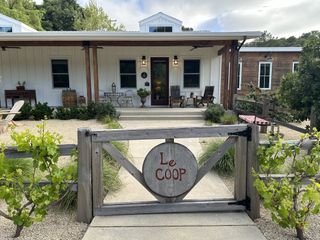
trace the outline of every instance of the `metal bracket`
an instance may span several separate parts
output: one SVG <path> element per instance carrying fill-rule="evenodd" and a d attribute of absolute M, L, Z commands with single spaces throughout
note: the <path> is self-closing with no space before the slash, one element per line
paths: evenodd
<path fill-rule="evenodd" d="M 248 211 L 252 210 L 251 209 L 251 200 L 247 195 L 246 199 L 232 203 L 229 203 L 229 205 L 240 205 L 245 206 Z"/>
<path fill-rule="evenodd" d="M 250 141 L 251 141 L 252 138 L 251 137 L 252 130 L 251 126 L 248 126 L 246 130 L 241 131 L 232 133 L 228 133 L 229 136 L 242 136 L 247 137 L 247 140 Z"/>

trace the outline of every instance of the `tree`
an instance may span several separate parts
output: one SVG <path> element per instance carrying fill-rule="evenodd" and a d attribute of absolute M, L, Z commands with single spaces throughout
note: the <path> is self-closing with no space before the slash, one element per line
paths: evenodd
<path fill-rule="evenodd" d="M 264 31 L 260 37 L 253 41 L 244 45 L 247 47 L 302 47 L 309 36 L 313 34 L 316 31 L 314 31 L 307 33 L 302 34 L 301 36 L 297 38 L 293 36 L 291 36 L 288 38 L 279 38 L 275 37 L 270 33 L 266 31 Z"/>
<path fill-rule="evenodd" d="M 29 130 L 19 133 L 13 132 L 11 136 L 15 143 L 18 151 L 29 153 L 33 156 L 29 162 L 31 166 L 27 168 L 17 165 L 8 165 L 9 159 L 5 158 L 4 147 L 2 144 L 0 151 L 0 199 L 5 201 L 7 208 L 7 212 L 0 211 L 0 216 L 12 221 L 16 226 L 16 231 L 14 237 L 19 237 L 24 227 L 29 227 L 35 222 L 41 221 L 47 213 L 49 206 L 60 199 L 62 194 L 68 189 L 67 181 L 71 179 L 71 168 L 61 168 L 58 166 L 59 152 L 58 144 L 60 144 L 61 136 L 56 133 L 51 133 L 45 130 L 45 123 L 43 122 L 38 126 L 38 135 L 31 134 Z M 42 179 L 51 183 L 47 185 L 41 184 Z M 28 183 L 26 186 L 24 182 Z"/>
<path fill-rule="evenodd" d="M 24 23 L 29 26 L 34 28 L 37 30 L 43 30 L 41 23 L 41 20 L 43 13 L 42 11 L 37 9 L 36 6 L 35 2 L 32 0 L 0 0 L 0 12 L 5 15 L 15 19 Z"/>
<path fill-rule="evenodd" d="M 82 9 L 80 5 L 74 0 L 44 0 L 41 9 L 45 12 L 42 19 L 42 25 L 45 30 L 50 31 L 73 31 L 77 30 L 75 27 L 76 22 L 81 21 L 82 17 Z"/>
<path fill-rule="evenodd" d="M 260 179 L 258 174 L 254 173 L 256 177 L 254 184 L 259 194 L 265 208 L 271 210 L 272 220 L 284 228 L 295 228 L 299 240 L 305 240 L 304 232 L 308 225 L 308 220 L 310 216 L 320 213 L 320 181 L 315 179 L 317 174 L 320 170 L 320 132 L 314 131 L 311 135 L 307 134 L 303 136 L 299 144 L 301 145 L 310 143 L 310 136 L 315 141 L 309 155 L 300 154 L 300 146 L 290 145 L 284 142 L 281 138 L 277 141 L 270 137 L 270 146 L 258 148 L 259 172 L 265 174 L 266 179 Z M 277 173 L 285 164 L 288 168 L 289 173 L 279 180 L 275 179 L 273 173 Z M 305 182 L 309 179 L 309 183 Z"/>
<path fill-rule="evenodd" d="M 121 31 L 125 30 L 124 25 L 120 24 L 121 25 L 116 25 L 116 23 L 108 17 L 108 15 L 104 12 L 103 8 L 98 6 L 96 0 L 89 0 L 88 4 L 85 7 L 82 12 L 83 12 L 83 18 L 78 20 L 75 25 L 76 30 L 95 31 L 97 30 L 102 31 Z"/>
<path fill-rule="evenodd" d="M 305 120 L 309 118 L 311 121 L 311 126 L 320 129 L 320 54 L 320 32 L 314 30 L 308 37 L 306 41 L 301 54 L 298 73 L 292 74 L 288 74 L 282 78 L 279 90 L 277 95 L 281 103 L 294 111 L 294 114 L 297 120 Z"/>

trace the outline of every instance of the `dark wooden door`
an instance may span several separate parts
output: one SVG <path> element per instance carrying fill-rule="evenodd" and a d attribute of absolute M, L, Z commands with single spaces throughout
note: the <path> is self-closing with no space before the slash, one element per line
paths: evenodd
<path fill-rule="evenodd" d="M 151 105 L 168 105 L 169 102 L 168 97 L 169 99 L 169 59 L 167 58 L 151 58 Z"/>

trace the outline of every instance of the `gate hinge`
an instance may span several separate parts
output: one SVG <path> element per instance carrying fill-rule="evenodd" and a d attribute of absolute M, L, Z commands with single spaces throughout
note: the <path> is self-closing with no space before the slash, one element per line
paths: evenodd
<path fill-rule="evenodd" d="M 250 141 L 251 141 L 251 137 L 252 129 L 249 125 L 246 129 L 246 130 L 241 131 L 232 133 L 228 133 L 229 136 L 242 136 L 247 137 L 247 140 Z"/>
<path fill-rule="evenodd" d="M 248 211 L 252 210 L 251 209 L 250 205 L 251 203 L 251 199 L 248 197 L 246 197 L 246 199 L 239 201 L 231 203 L 228 204 L 231 205 L 240 205 L 245 206 Z"/>

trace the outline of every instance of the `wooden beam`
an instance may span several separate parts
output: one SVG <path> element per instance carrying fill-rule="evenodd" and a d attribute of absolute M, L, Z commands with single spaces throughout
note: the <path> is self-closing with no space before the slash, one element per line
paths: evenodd
<path fill-rule="evenodd" d="M 92 192 L 93 192 L 92 196 L 92 200 L 93 208 L 100 207 L 103 205 L 104 195 L 104 184 L 103 177 L 104 179 L 103 170 L 102 149 L 102 144 L 100 143 L 92 143 Z"/>
<path fill-rule="evenodd" d="M 239 203 L 233 199 L 228 200 L 221 200 L 199 201 L 188 201 L 172 203 L 165 203 L 149 202 L 139 203 L 117 204 L 105 204 L 100 208 L 94 209 L 94 216 L 100 216 L 123 215 L 143 214 L 164 213 L 179 213 L 202 212 L 215 212 L 238 211 L 243 211 L 245 208 L 245 206 L 237 204 Z"/>
<path fill-rule="evenodd" d="M 154 40 L 132 40 L 128 41 L 109 40 L 105 41 L 90 41 L 90 47 L 95 46 L 194 46 L 198 45 L 211 47 L 212 46 L 222 46 L 228 44 L 231 40 L 173 40 L 175 41 L 161 40 L 162 41 L 157 40 L 153 41 Z M 48 46 L 83 46 L 83 41 L 32 41 L 34 40 L 26 41 L 0 41 L 0 46 L 31 46 L 35 47 Z"/>
<path fill-rule="evenodd" d="M 17 148 L 18 147 L 10 147 L 6 147 L 6 148 L 4 152 L 6 158 L 28 158 L 32 157 L 32 153 L 22 152 L 18 151 Z M 64 144 L 58 146 L 59 148 L 59 152 L 60 156 L 69 156 L 74 149 L 77 149 L 77 145 L 75 144 Z"/>
<path fill-rule="evenodd" d="M 87 103 L 90 103 L 92 100 L 91 80 L 91 76 L 90 59 L 90 50 L 88 46 L 84 47 L 85 57 L 85 62 L 86 76 L 86 80 L 87 98 Z"/>
<path fill-rule="evenodd" d="M 94 87 L 94 96 L 95 102 L 99 102 L 99 84 L 98 67 L 98 63 L 97 50 L 97 46 L 93 46 L 92 50 L 93 56 L 93 69 Z"/>
<path fill-rule="evenodd" d="M 248 212 L 248 214 L 252 220 L 254 220 L 260 217 L 260 201 L 258 193 L 256 189 L 253 184 L 254 182 L 254 178 L 252 174 L 252 170 L 258 171 L 257 149 L 259 144 L 259 130 L 257 125 L 251 125 L 252 130 L 251 137 L 251 141 L 248 141 L 248 146 L 247 144 L 248 149 L 247 151 L 248 155 L 247 156 L 247 171 L 246 178 L 247 184 L 246 182 L 247 190 L 247 195 L 250 200 L 250 209 Z"/>
<path fill-rule="evenodd" d="M 92 163 L 91 158 L 92 146 L 91 142 L 90 129 L 82 128 L 78 130 L 78 149 L 79 153 L 78 168 L 78 185 L 77 208 L 77 221 L 81 222 L 90 223 L 93 217 L 92 193 Z"/>
<path fill-rule="evenodd" d="M 234 178 L 234 193 L 235 199 L 239 201 L 247 199 L 246 198 L 246 184 L 247 164 L 247 138 L 245 137 L 239 136 L 236 143 L 235 148 L 235 156 L 234 163 L 235 161 L 234 173 L 235 177 Z"/>
<path fill-rule="evenodd" d="M 238 93 L 237 92 L 237 82 L 238 56 L 238 41 L 232 41 L 230 57 L 230 81 L 228 99 L 228 109 L 233 109 L 233 106 L 234 94 Z"/>
<path fill-rule="evenodd" d="M 91 131 L 93 143 L 94 142 L 119 141 L 124 140 L 135 140 L 156 139 L 179 138 L 187 138 L 210 137 L 221 137 L 231 135 L 229 134 L 243 131 L 247 129 L 247 124 L 239 124 L 237 125 L 219 126 L 205 127 L 183 128 L 176 128 L 154 129 L 133 129 L 129 130 L 123 129 L 114 130 L 98 131 Z"/>
<path fill-rule="evenodd" d="M 230 52 L 229 54 L 230 45 L 227 45 L 222 57 L 224 61 L 223 60 L 223 64 L 224 72 L 223 77 L 221 85 L 222 89 L 221 88 L 222 94 L 222 102 L 225 109 L 227 109 L 228 105 L 228 99 L 229 81 L 229 66 Z"/>

